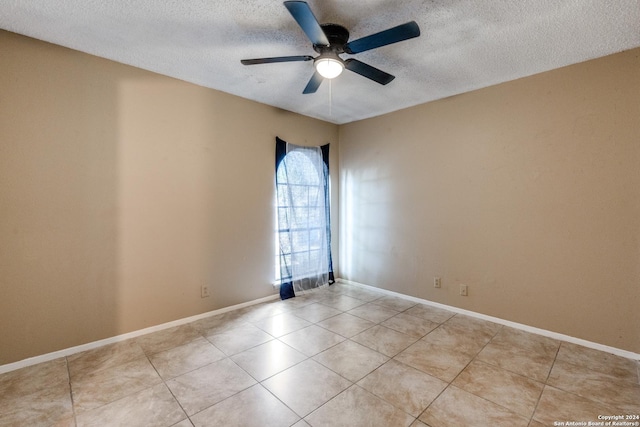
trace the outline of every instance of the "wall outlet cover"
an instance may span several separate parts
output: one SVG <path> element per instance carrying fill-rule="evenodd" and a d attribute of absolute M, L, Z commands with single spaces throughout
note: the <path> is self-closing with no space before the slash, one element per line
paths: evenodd
<path fill-rule="evenodd" d="M 468 296 L 468 286 L 463 284 L 461 284 L 460 287 L 460 295 L 463 296 Z"/>
<path fill-rule="evenodd" d="M 202 285 L 201 290 L 201 298 L 205 298 L 210 296 L 209 289 L 208 285 Z"/>

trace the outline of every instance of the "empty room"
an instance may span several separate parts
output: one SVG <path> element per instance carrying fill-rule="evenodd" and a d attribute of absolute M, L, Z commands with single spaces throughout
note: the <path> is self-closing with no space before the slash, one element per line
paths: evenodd
<path fill-rule="evenodd" d="M 158 1 L 0 0 L 0 426 L 176 426 L 369 426 L 392 427 L 501 426 L 640 426 L 640 5 L 637 0 L 491 1 L 452 0 L 362 1 Z"/>

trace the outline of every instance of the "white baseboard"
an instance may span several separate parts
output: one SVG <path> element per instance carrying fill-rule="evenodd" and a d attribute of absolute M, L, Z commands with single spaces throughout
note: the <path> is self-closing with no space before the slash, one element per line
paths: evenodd
<path fill-rule="evenodd" d="M 376 291 L 390 296 L 394 296 L 410 300 L 419 303 L 448 310 L 454 312 L 508 326 L 513 328 L 567 342 L 602 351 L 637 361 L 640 360 L 640 354 L 617 348 L 562 334 L 499 318 L 431 301 L 364 284 L 344 279 L 338 279 L 336 281 Z"/>
<path fill-rule="evenodd" d="M 0 374 L 67 356 L 77 353 L 93 349 L 110 344 L 119 342 L 138 337 L 147 334 L 193 322 L 201 319 L 239 309 L 278 298 L 278 295 L 273 295 L 265 297 L 247 302 L 196 315 L 138 330 L 108 338 L 88 343 L 33 357 L 4 365 L 0 365 Z"/>

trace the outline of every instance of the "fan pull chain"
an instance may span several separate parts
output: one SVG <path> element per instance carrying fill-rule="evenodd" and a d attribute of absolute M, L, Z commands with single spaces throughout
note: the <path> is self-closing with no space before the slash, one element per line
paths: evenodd
<path fill-rule="evenodd" d="M 334 79 L 329 79 L 329 116 L 332 117 L 332 80 Z"/>

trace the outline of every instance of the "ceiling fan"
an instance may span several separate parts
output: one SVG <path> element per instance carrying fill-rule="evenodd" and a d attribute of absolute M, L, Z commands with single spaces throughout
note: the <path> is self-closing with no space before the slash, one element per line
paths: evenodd
<path fill-rule="evenodd" d="M 348 43 L 349 31 L 341 25 L 333 24 L 319 24 L 308 4 L 304 1 L 284 1 L 285 6 L 313 44 L 313 49 L 319 54 L 316 58 L 306 55 L 250 59 L 240 60 L 243 65 L 251 65 L 271 63 L 305 61 L 314 61 L 315 71 L 302 93 L 307 94 L 316 92 L 324 78 L 331 79 L 337 77 L 345 68 L 383 85 L 390 83 L 396 77 L 381 70 L 353 58 L 343 60 L 339 55 L 344 53 L 349 54 L 355 54 L 420 36 L 420 30 L 416 22 L 412 21 L 356 40 Z"/>

